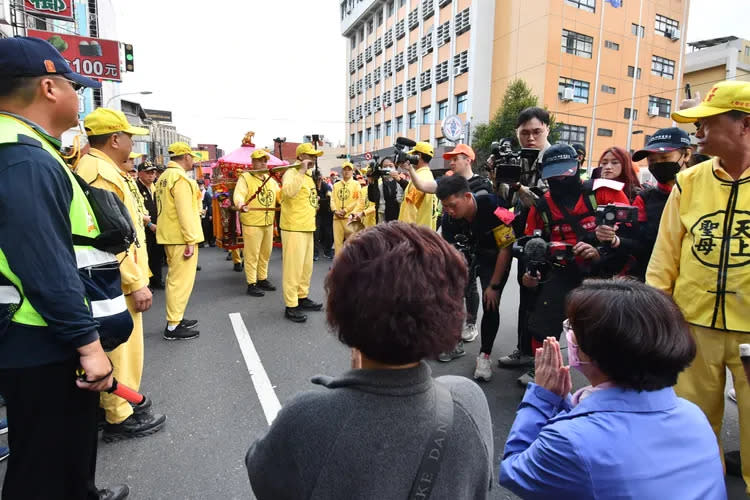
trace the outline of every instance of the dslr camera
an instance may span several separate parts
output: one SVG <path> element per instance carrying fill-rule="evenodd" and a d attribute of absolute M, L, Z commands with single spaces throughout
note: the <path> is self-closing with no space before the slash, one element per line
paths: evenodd
<path fill-rule="evenodd" d="M 394 145 L 395 153 L 393 159 L 394 162 L 397 166 L 406 161 L 415 166 L 418 164 L 420 158 L 419 155 L 411 154 L 407 152 L 416 146 L 416 142 L 408 138 L 402 137 L 398 137 Z"/>
<path fill-rule="evenodd" d="M 505 183 L 510 185 L 517 184 L 527 184 L 527 179 L 531 177 L 531 166 L 539 155 L 540 150 L 528 148 L 517 150 L 512 150 L 512 140 L 507 138 L 491 143 L 491 154 L 488 160 L 494 173 L 495 181 L 496 184 Z"/>
<path fill-rule="evenodd" d="M 597 206 L 595 216 L 597 226 L 604 225 L 613 227 L 616 224 L 636 224 L 638 220 L 638 208 L 631 206 L 624 206 L 613 204 L 609 204 L 604 206 Z"/>
<path fill-rule="evenodd" d="M 389 176 L 393 169 L 387 168 L 383 168 L 378 155 L 373 155 L 373 159 L 367 164 L 368 171 L 368 175 L 376 179 Z"/>

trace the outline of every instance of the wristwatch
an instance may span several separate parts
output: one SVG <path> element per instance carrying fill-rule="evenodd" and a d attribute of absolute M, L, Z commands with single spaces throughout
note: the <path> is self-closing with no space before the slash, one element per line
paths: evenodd
<path fill-rule="evenodd" d="M 493 290 L 498 291 L 500 291 L 502 288 L 502 283 L 492 284 L 491 282 L 490 286 Z"/>

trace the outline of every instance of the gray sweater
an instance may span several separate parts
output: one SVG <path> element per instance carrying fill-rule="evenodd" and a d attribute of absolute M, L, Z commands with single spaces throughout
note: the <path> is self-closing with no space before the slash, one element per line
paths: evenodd
<path fill-rule="evenodd" d="M 406 499 L 414 480 L 429 438 L 436 426 L 435 395 L 430 367 L 423 361 L 418 367 L 402 370 L 352 370 L 337 378 L 318 376 L 312 382 L 327 387 L 328 391 L 304 392 L 297 396 L 281 410 L 266 436 L 255 442 L 247 453 L 246 464 L 252 489 L 259 500 L 310 499 L 330 500 L 341 499 Z M 436 380 L 450 389 L 454 402 L 454 425 L 449 434 L 445 457 L 431 499 L 486 499 L 493 482 L 493 444 L 491 418 L 485 395 L 475 383 L 463 377 L 443 376 Z"/>

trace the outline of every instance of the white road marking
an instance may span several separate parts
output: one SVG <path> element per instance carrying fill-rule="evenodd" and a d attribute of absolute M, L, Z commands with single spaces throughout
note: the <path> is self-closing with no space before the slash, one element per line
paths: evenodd
<path fill-rule="evenodd" d="M 281 406 L 277 396 L 265 370 L 240 313 L 230 313 L 229 317 L 241 351 L 263 410 L 269 426 L 273 421 L 280 410 Z"/>

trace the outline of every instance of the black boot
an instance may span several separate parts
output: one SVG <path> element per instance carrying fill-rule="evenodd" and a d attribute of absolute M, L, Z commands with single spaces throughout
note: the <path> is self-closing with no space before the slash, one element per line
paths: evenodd
<path fill-rule="evenodd" d="M 164 427 L 166 420 L 166 416 L 158 414 L 153 414 L 149 412 L 136 414 L 136 412 L 119 424 L 106 423 L 102 436 L 104 442 L 111 442 L 138 437 L 144 437 L 155 433 L 159 431 Z"/>
<path fill-rule="evenodd" d="M 286 307 L 285 312 L 285 318 L 297 323 L 301 323 L 306 322 L 307 316 L 301 312 L 300 307 L 289 308 L 291 307 Z"/>
<path fill-rule="evenodd" d="M 257 283 L 257 287 L 262 290 L 267 291 L 276 291 L 277 289 L 275 286 L 266 279 L 262 279 L 264 280 L 259 280 Z"/>
<path fill-rule="evenodd" d="M 255 297 L 262 297 L 266 294 L 254 283 L 252 284 L 248 284 L 246 292 L 246 294 Z"/>
<path fill-rule="evenodd" d="M 298 306 L 301 310 L 317 311 L 321 311 L 323 304 L 315 302 L 310 299 L 306 297 L 307 298 L 299 299 Z"/>

